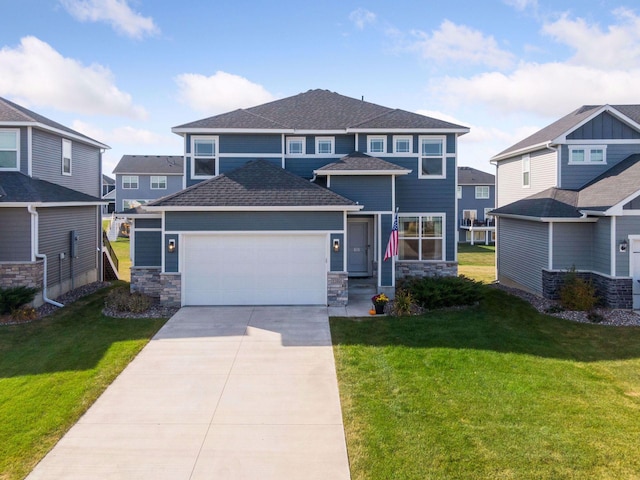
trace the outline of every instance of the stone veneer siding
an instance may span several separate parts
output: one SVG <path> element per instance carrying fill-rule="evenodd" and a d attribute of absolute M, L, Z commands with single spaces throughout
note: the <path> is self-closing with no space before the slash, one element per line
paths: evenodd
<path fill-rule="evenodd" d="M 607 308 L 626 309 L 633 309 L 632 278 L 611 278 L 600 275 L 594 272 L 576 272 L 577 277 L 593 284 L 596 290 L 596 294 Z M 558 271 L 542 270 L 543 297 L 554 300 L 559 299 L 559 293 L 564 281 L 567 271 Z"/>
<path fill-rule="evenodd" d="M 155 298 L 160 298 L 161 296 L 162 285 L 161 280 L 161 267 L 131 267 L 131 277 L 130 292 L 139 292 Z"/>
<path fill-rule="evenodd" d="M 44 277 L 44 261 L 40 260 L 35 262 L 0 262 L 0 287 L 5 288 L 23 286 L 34 287 L 42 290 Z"/>
<path fill-rule="evenodd" d="M 458 276 L 458 266 L 457 262 L 420 262 L 414 261 L 410 262 L 402 261 L 396 261 L 396 279 L 400 279 L 416 277 L 454 276 Z"/>
<path fill-rule="evenodd" d="M 327 277 L 327 302 L 328 306 L 346 306 L 348 302 L 348 272 L 328 272 Z"/>
<path fill-rule="evenodd" d="M 161 305 L 169 307 L 181 307 L 181 274 L 174 274 L 160 274 L 161 289 L 160 294 L 160 301 Z"/>

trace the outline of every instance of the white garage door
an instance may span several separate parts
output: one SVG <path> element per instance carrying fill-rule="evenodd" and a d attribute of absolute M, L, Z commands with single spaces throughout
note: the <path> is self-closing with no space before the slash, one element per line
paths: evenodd
<path fill-rule="evenodd" d="M 182 256 L 183 305 L 285 305 L 326 304 L 327 298 L 327 242 L 326 235 L 296 235 L 249 234 L 245 235 L 185 235 L 181 243 Z"/>

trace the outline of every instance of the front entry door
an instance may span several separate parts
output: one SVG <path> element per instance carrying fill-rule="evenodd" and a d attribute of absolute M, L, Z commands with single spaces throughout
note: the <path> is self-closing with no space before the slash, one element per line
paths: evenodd
<path fill-rule="evenodd" d="M 348 219 L 347 262 L 347 269 L 350 277 L 366 277 L 372 275 L 372 267 L 370 259 L 371 250 L 370 237 L 370 219 Z"/>

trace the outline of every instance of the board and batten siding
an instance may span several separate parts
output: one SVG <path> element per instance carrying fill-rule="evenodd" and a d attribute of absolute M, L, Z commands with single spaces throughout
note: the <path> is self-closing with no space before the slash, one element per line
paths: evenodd
<path fill-rule="evenodd" d="M 39 253 L 47 255 L 48 267 L 47 272 L 49 285 L 54 285 L 75 277 L 97 270 L 98 266 L 97 219 L 97 207 L 68 207 L 38 208 L 39 224 Z M 70 233 L 74 229 L 79 236 L 78 249 L 78 258 L 70 258 Z M 59 255 L 63 253 L 65 258 L 61 260 Z"/>
<path fill-rule="evenodd" d="M 542 291 L 542 270 L 548 268 L 548 232 L 549 224 L 541 222 L 531 222 L 501 217 L 498 222 L 497 236 L 498 280 L 505 283 L 513 282 L 528 290 L 541 295 Z"/>
<path fill-rule="evenodd" d="M 604 112 L 567 135 L 567 140 L 619 139 L 640 139 L 640 133 L 609 113 L 610 112 Z"/>
<path fill-rule="evenodd" d="M 627 239 L 629 235 L 640 235 L 640 216 L 630 215 L 616 217 L 616 236 L 614 240 L 616 256 L 615 260 L 616 264 L 616 276 L 629 276 L 629 262 L 630 248 L 628 248 L 626 252 L 620 252 L 618 246 L 621 241 Z"/>
<path fill-rule="evenodd" d="M 13 261 L 18 261 L 27 262 L 32 261 L 31 254 L 31 216 L 26 208 L 0 208 L 0 223 L 2 227 L 0 235 L 0 261 L 8 262 Z"/>
<path fill-rule="evenodd" d="M 72 176 L 62 175 L 62 137 L 41 130 L 33 129 L 32 138 L 32 167 L 33 177 L 50 182 L 96 197 L 101 198 L 101 184 L 100 167 L 101 157 L 100 150 L 96 147 L 84 144 L 75 140 L 71 140 L 72 146 Z"/>
<path fill-rule="evenodd" d="M 575 164 L 569 165 L 569 148 L 566 144 L 561 147 L 561 179 L 560 177 L 561 188 L 572 189 L 578 189 L 594 179 L 601 174 L 610 169 L 615 165 L 633 154 L 640 153 L 640 142 L 636 144 L 613 144 L 607 145 L 606 152 L 606 164 L 595 164 L 579 165 Z M 585 145 L 589 145 L 589 140 L 585 140 Z"/>
<path fill-rule="evenodd" d="M 522 199 L 551 187 L 556 186 L 557 176 L 557 155 L 556 151 L 548 149 L 543 149 L 529 154 L 530 162 L 530 187 L 523 187 L 522 163 L 523 155 L 500 161 L 498 164 L 497 175 L 496 207 L 501 207 Z"/>
<path fill-rule="evenodd" d="M 555 270 L 569 270 L 573 268 L 577 270 L 584 270 L 591 271 L 593 268 L 593 224 L 589 223 L 553 223 L 553 259 L 552 268 Z"/>

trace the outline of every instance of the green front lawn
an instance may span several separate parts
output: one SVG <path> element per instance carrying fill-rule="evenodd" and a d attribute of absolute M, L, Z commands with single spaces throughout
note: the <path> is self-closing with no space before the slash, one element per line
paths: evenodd
<path fill-rule="evenodd" d="M 465 243 L 458 244 L 458 273 L 472 279 L 486 283 L 490 283 L 494 281 L 496 276 L 495 265 L 495 245 L 472 245 Z"/>
<path fill-rule="evenodd" d="M 22 479 L 72 425 L 134 357 L 166 321 L 155 319 L 116 319 L 105 317 L 101 312 L 107 290 L 102 290 L 60 310 L 50 317 L 28 324 L 0 327 L 0 480 Z"/>
<path fill-rule="evenodd" d="M 112 247 L 118 258 L 119 262 L 119 274 L 121 280 L 129 282 L 130 278 L 131 259 L 130 256 L 130 238 L 118 237 L 116 241 L 111 242 Z"/>
<path fill-rule="evenodd" d="M 573 479 L 596 478 L 620 479 L 639 478 L 640 459 L 640 328 L 609 327 L 574 323 L 537 313 L 530 305 L 499 290 L 487 287 L 488 293 L 479 306 L 467 310 L 433 312 L 420 317 L 351 319 L 331 318 L 331 325 L 351 470 L 353 479 Z"/>

